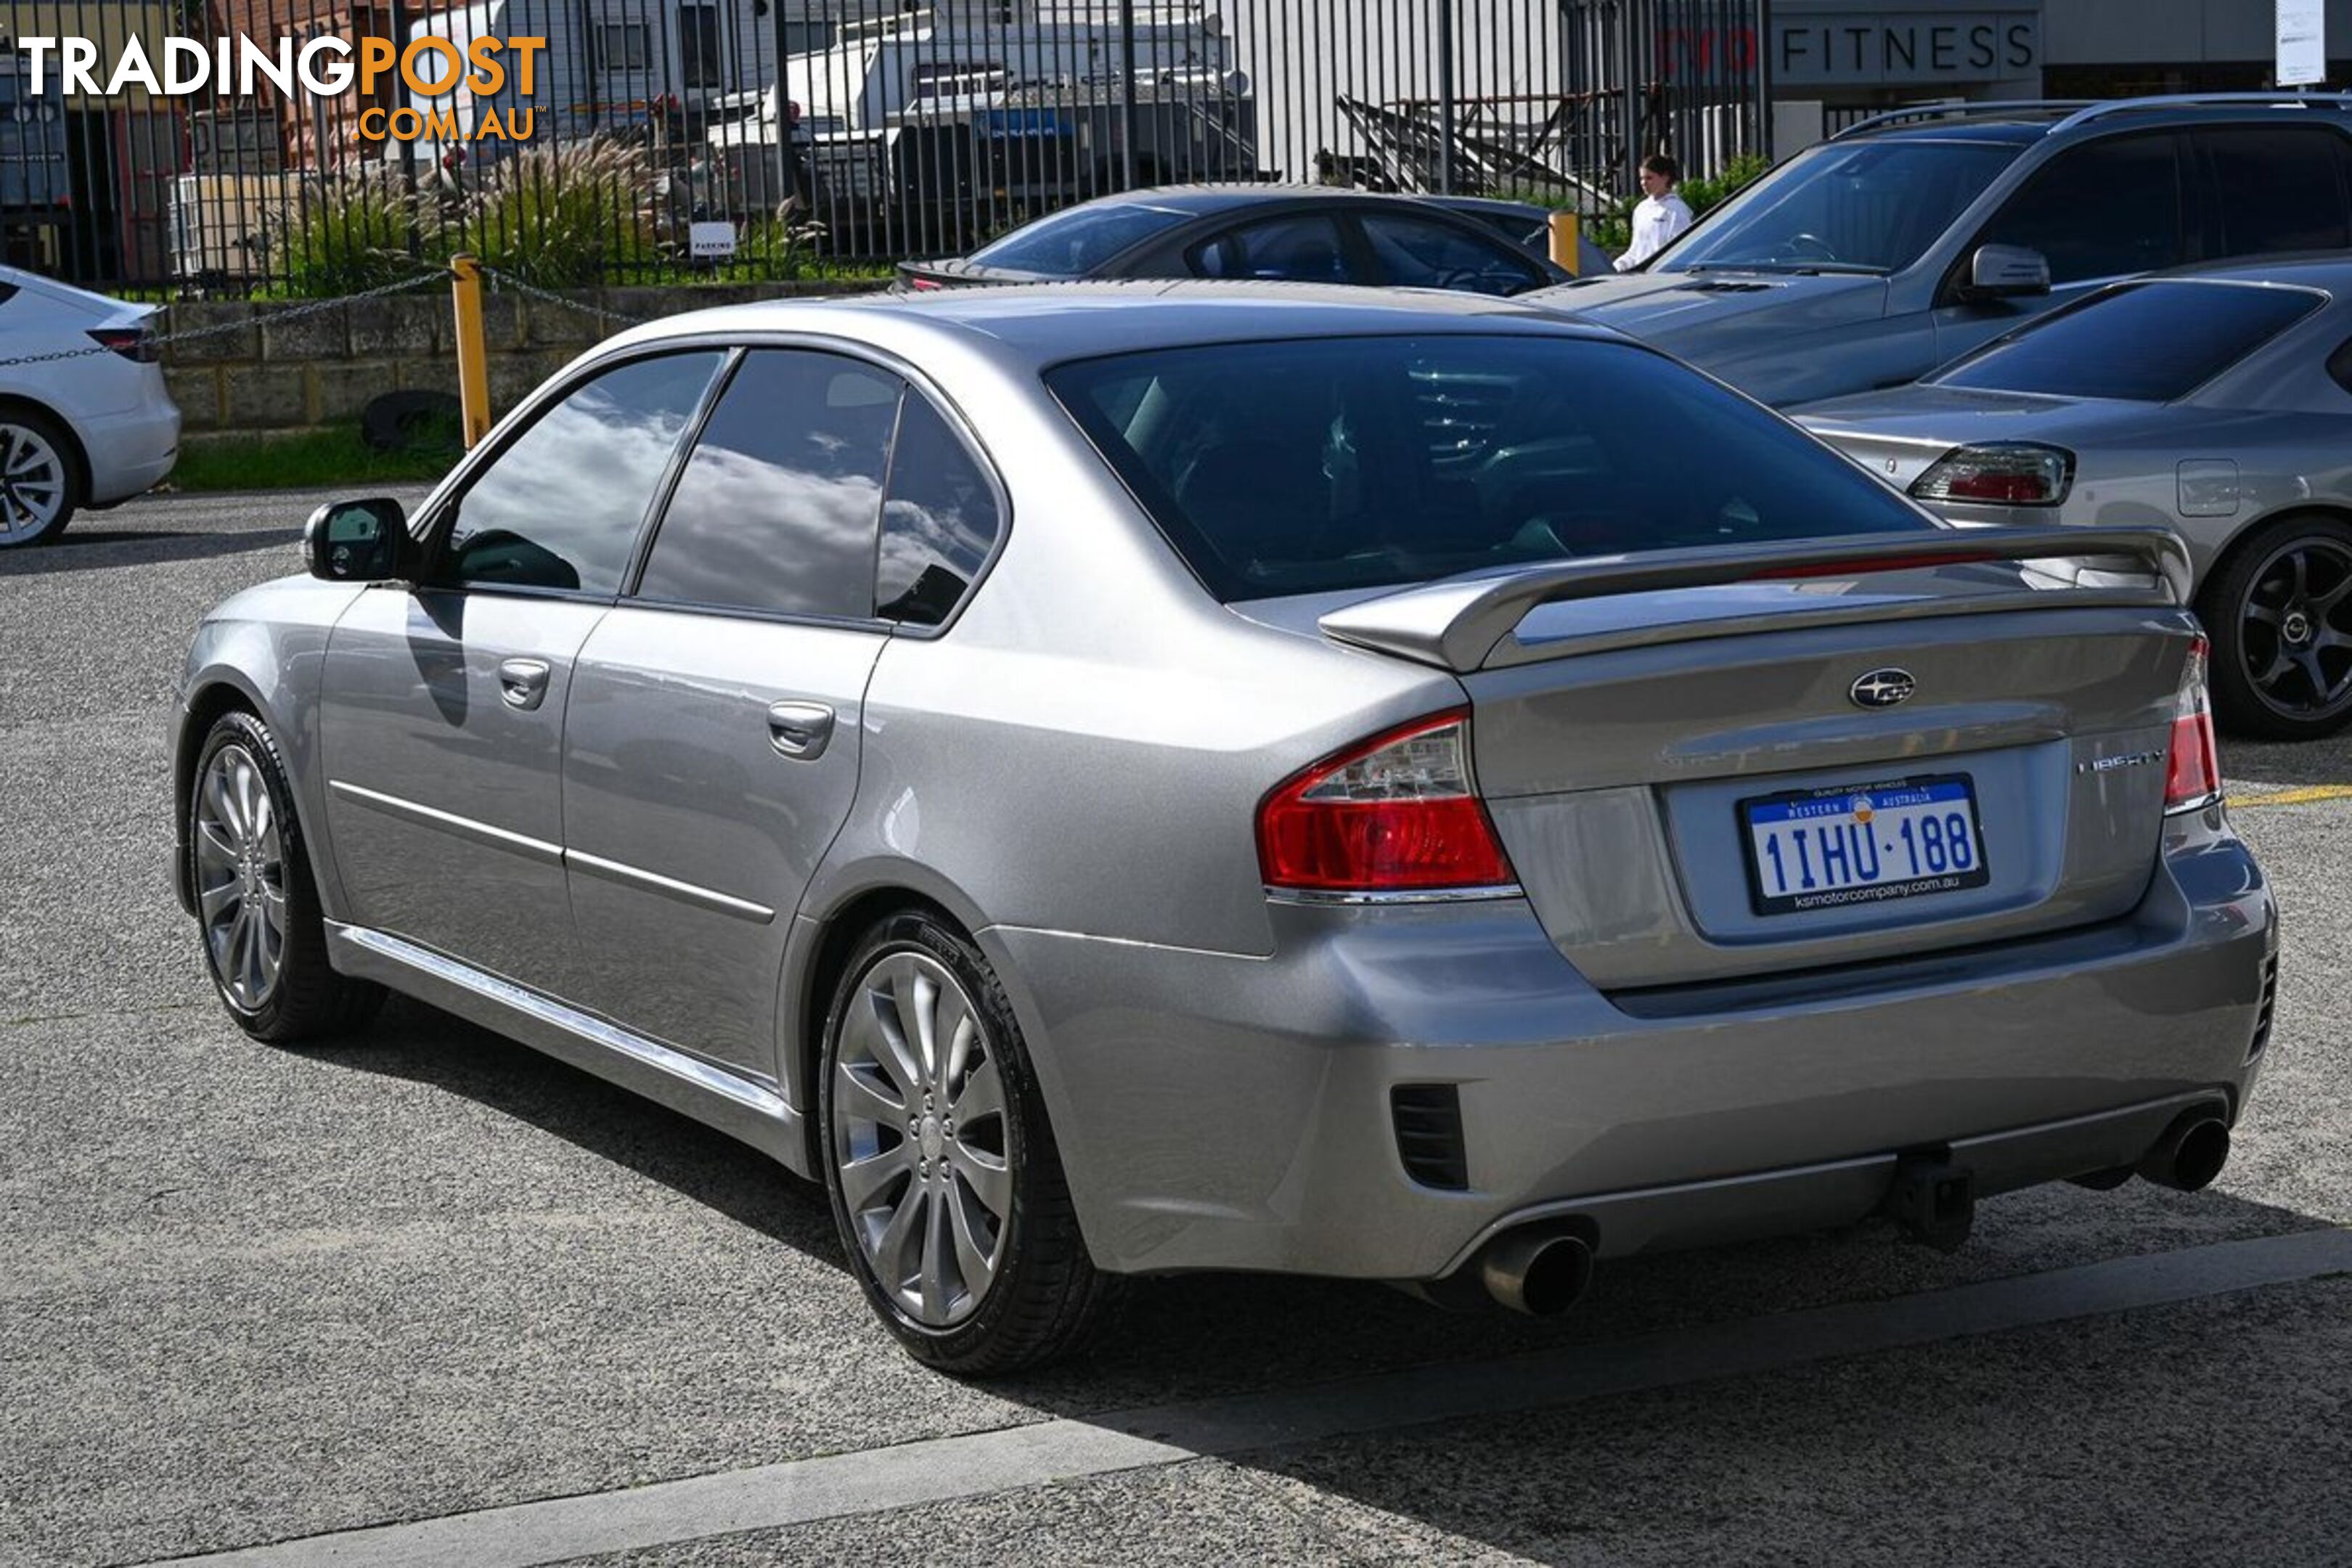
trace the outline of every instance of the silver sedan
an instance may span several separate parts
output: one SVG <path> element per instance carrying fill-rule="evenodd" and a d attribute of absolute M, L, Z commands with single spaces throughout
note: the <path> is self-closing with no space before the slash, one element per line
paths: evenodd
<path fill-rule="evenodd" d="M 2183 535 L 2200 571 L 2196 606 L 2215 644 L 2214 694 L 2224 724 L 2271 740 L 2317 738 L 2352 724 L 2352 261 L 2339 256 L 2202 269 L 2115 285 L 2019 330 L 1912 385 L 1818 403 L 1792 411 L 1799 420 L 1871 470 L 1958 522 L 1986 525 L 2162 524 Z"/>
<path fill-rule="evenodd" d="M 1961 1243 L 1979 1198 L 2051 1180 L 2209 1182 L 2263 1062 L 2277 933 L 2265 879 L 2222 812 L 2185 555 L 2161 530 L 1960 537 L 1770 414 L 1647 348 L 1505 303 L 1257 284 L 993 289 L 694 313 L 633 331 L 592 352 L 516 409 L 411 518 L 388 500 L 323 507 L 307 534 L 310 574 L 245 592 L 205 616 L 188 656 L 177 756 L 180 890 L 227 1013 L 270 1042 L 358 1027 L 388 988 L 423 998 L 712 1122 L 826 1185 L 849 1267 L 882 1322 L 919 1358 L 965 1373 L 1031 1365 L 1076 1345 L 1121 1276 L 1256 1268 L 1395 1281 L 1548 1315 L 1575 1300 L 1595 1258 L 1885 1215 L 1937 1247 Z M 2140 564 L 2132 583 L 2052 586 L 2015 563 L 2087 544 Z"/>

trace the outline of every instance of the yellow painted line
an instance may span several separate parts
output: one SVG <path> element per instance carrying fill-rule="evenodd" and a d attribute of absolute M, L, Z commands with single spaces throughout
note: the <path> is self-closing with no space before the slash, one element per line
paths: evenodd
<path fill-rule="evenodd" d="M 2294 805 L 2352 798 L 2352 785 L 2318 785 L 2269 794 L 2230 797 L 2227 803 L 2231 809 Z"/>

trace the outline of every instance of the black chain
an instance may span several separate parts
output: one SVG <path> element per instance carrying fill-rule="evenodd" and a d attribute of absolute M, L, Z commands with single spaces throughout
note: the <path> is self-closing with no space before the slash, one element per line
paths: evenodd
<path fill-rule="evenodd" d="M 317 300 L 270 313 L 267 318 L 251 318 L 209 326 L 156 334 L 147 342 L 152 348 L 250 331 L 259 326 L 275 327 L 351 304 L 447 281 L 446 272 L 429 272 L 346 296 Z M 0 359 L 0 368 L 77 359 L 119 352 L 102 343 L 87 347 Z"/>

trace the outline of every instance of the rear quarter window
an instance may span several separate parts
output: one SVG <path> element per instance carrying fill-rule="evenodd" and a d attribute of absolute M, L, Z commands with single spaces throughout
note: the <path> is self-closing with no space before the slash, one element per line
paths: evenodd
<path fill-rule="evenodd" d="M 1048 373 L 1048 384 L 1212 593 L 1223 601 L 1415 583 L 1469 571 L 1612 553 L 1851 533 L 1934 529 L 1935 524 L 1863 471 L 1778 418 L 1660 355 L 1630 345 L 1531 334 L 1349 338 L 1188 348 L 1069 363 Z"/>
<path fill-rule="evenodd" d="M 2326 303 L 2326 296 L 2306 289 L 2158 280 L 2116 286 L 2053 313 L 1929 379 L 1941 385 L 2072 397 L 2168 402 L 2190 393 Z"/>

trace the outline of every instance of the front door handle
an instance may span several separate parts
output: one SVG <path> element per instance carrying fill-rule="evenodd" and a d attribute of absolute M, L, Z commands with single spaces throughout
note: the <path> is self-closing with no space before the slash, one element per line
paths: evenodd
<path fill-rule="evenodd" d="M 813 702 L 786 700 L 772 703 L 766 711 L 771 744 L 779 754 L 793 760 L 813 761 L 823 754 L 835 730 L 835 713 L 830 706 Z"/>
<path fill-rule="evenodd" d="M 543 660 L 526 658 L 510 658 L 499 664 L 498 674 L 502 700 L 509 708 L 525 711 L 536 710 L 543 700 L 547 692 L 551 673 L 551 666 Z"/>

